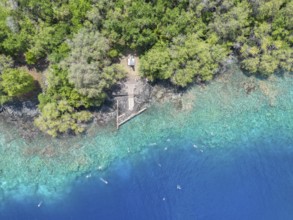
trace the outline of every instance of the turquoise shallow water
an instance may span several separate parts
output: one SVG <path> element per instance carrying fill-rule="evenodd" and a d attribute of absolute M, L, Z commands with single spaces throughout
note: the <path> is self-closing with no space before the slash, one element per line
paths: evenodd
<path fill-rule="evenodd" d="M 257 143 L 261 141 L 262 148 L 268 146 L 272 150 L 272 141 L 277 140 L 276 150 L 278 154 L 278 145 L 290 146 L 293 142 L 292 132 L 293 128 L 293 91 L 292 87 L 293 77 L 289 74 L 282 76 L 274 76 L 267 80 L 261 80 L 243 75 L 234 65 L 230 70 L 208 85 L 194 87 L 185 93 L 180 102 L 165 102 L 154 106 L 146 112 L 125 125 L 117 132 L 112 124 L 104 130 L 93 125 L 89 130 L 87 135 L 64 140 L 60 139 L 51 139 L 40 135 L 35 141 L 28 142 L 20 138 L 17 133 L 17 129 L 3 124 L 0 125 L 0 166 L 1 170 L 0 183 L 0 197 L 3 203 L 13 200 L 20 202 L 33 200 L 35 204 L 41 201 L 47 204 L 52 204 L 62 201 L 72 194 L 72 185 L 78 178 L 87 179 L 96 176 L 98 181 L 101 176 L 106 179 L 109 174 L 107 169 L 113 167 L 112 163 L 116 161 L 123 161 L 131 155 L 135 157 L 135 162 L 132 166 L 132 170 L 158 149 L 168 152 L 173 149 L 180 150 L 180 147 L 189 147 L 200 153 L 211 152 L 215 149 L 220 149 L 224 152 L 234 148 L 251 149 L 252 143 Z M 131 176 L 131 172 L 125 168 L 119 172 L 123 176 Z M 215 154 L 224 155 L 214 150 Z M 99 187 L 104 187 L 100 183 Z M 233 157 L 232 153 L 229 157 Z"/>
<path fill-rule="evenodd" d="M 245 220 L 249 219 L 256 220 L 291 220 L 293 215 L 293 159 L 293 144 L 282 142 L 277 138 L 264 143 L 261 139 L 257 142 L 251 142 L 245 146 L 241 144 L 230 146 L 226 145 L 225 148 L 194 148 L 187 139 L 175 147 L 166 149 L 170 145 L 165 143 L 142 154 L 138 154 L 120 160 L 116 160 L 105 173 L 94 174 L 89 178 L 80 177 L 73 182 L 71 191 L 61 200 L 49 204 L 45 201 L 38 209 L 39 198 L 33 197 L 25 203 L 11 200 L 0 213 L 0 219 L 12 220 L 19 219 L 49 219 L 69 219 L 73 220 L 88 219 L 133 220 L 137 219 L 172 220 L 192 219 L 207 220 Z M 102 175 L 109 183 L 105 184 L 99 179 Z"/>

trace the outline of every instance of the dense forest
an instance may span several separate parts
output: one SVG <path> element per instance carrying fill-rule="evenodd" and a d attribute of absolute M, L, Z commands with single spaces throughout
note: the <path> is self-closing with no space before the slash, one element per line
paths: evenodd
<path fill-rule="evenodd" d="M 36 68 L 46 76 L 38 97 L 40 114 L 35 120 L 35 124 L 43 131 L 53 136 L 70 131 L 77 133 L 84 132 L 84 123 L 91 119 L 91 114 L 87 109 L 94 106 L 100 106 L 106 97 L 106 91 L 119 81 L 125 77 L 125 72 L 117 63 L 125 51 L 134 51 L 141 57 L 140 74 L 151 81 L 166 80 L 176 86 L 185 87 L 194 82 L 203 82 L 212 80 L 231 56 L 236 57 L 244 70 L 251 74 L 267 76 L 278 71 L 293 71 L 293 0 L 126 0 L 0 0 L 0 105 L 35 90 L 36 84 L 28 70 Z"/>

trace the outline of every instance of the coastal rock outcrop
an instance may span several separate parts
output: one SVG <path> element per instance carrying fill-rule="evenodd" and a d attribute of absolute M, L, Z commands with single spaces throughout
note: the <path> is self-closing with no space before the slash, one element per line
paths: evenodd
<path fill-rule="evenodd" d="M 133 113 L 150 106 L 155 103 L 162 103 L 167 101 L 171 101 L 175 102 L 179 100 L 182 94 L 182 93 L 175 88 L 165 84 L 157 84 L 153 85 L 143 78 L 138 78 L 135 83 L 134 96 L 134 107 L 132 111 L 128 110 L 128 105 L 127 86 L 125 82 L 121 82 L 111 93 L 108 93 L 108 97 L 105 102 L 101 107 L 91 109 L 94 116 L 93 123 L 103 127 L 115 120 L 117 115 L 117 99 L 119 102 L 119 112 L 127 117 Z M 37 100 L 25 101 L 15 100 L 0 107 L 0 121 L 9 125 L 14 126 L 22 137 L 29 140 L 33 139 L 40 131 L 34 126 L 34 118 L 40 113 L 37 107 L 38 103 Z"/>
<path fill-rule="evenodd" d="M 14 101 L 6 104 L 0 107 L 0 121 L 9 125 L 15 126 L 22 137 L 26 139 L 33 139 L 38 132 L 37 127 L 36 129 L 33 123 L 34 117 L 38 115 L 39 111 L 37 107 L 37 103 L 32 101 Z"/>

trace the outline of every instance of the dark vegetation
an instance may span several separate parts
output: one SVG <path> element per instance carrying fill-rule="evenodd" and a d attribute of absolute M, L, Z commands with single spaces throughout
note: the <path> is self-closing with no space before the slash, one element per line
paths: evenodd
<path fill-rule="evenodd" d="M 91 114 L 84 109 L 102 104 L 106 96 L 105 92 L 126 75 L 117 63 L 118 57 L 125 51 L 130 49 L 137 52 L 141 59 L 141 74 L 151 80 L 167 80 L 176 86 L 185 87 L 191 83 L 212 80 L 231 55 L 236 56 L 242 68 L 252 74 L 268 76 L 278 70 L 293 71 L 293 0 L 212 0 L 208 1 L 198 0 L 1 0 L 0 5 L 0 104 L 26 93 L 34 89 L 33 78 L 19 64 L 38 68 L 42 63 L 48 65 L 46 72 L 46 82 L 42 92 L 39 96 L 39 108 L 41 113 L 35 122 L 40 129 L 54 136 L 67 131 L 78 133 L 84 130 L 82 124 L 90 120 Z"/>

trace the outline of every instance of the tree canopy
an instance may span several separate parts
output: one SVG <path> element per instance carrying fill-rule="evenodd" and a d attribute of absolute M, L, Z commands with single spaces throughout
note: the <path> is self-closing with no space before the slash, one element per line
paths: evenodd
<path fill-rule="evenodd" d="M 12 97 L 21 95 L 29 92 L 33 90 L 34 88 L 34 80 L 32 76 L 28 74 L 29 73 L 24 70 L 20 69 L 7 69 L 1 74 L 0 79 L 1 79 L 0 84 L 0 88 L 7 96 Z"/>
<path fill-rule="evenodd" d="M 147 77 L 151 80 L 158 79 L 170 79 L 173 84 L 184 87 L 193 82 L 197 79 L 197 81 L 207 81 L 212 79 L 217 72 L 220 63 L 223 62 L 228 53 L 225 47 L 218 45 L 209 43 L 211 39 L 203 40 L 195 34 L 193 34 L 186 36 L 180 36 L 173 40 L 173 42 L 169 45 L 159 45 L 154 47 L 143 56 L 141 62 L 141 70 L 144 74 Z"/>
<path fill-rule="evenodd" d="M 61 133 L 73 132 L 76 134 L 83 132 L 85 129 L 85 123 L 91 120 L 92 116 L 90 112 L 86 111 L 77 111 L 65 100 L 61 100 L 56 103 L 55 102 L 44 105 L 42 109 L 42 114 L 35 120 L 35 124 L 43 131 L 54 137 Z"/>
<path fill-rule="evenodd" d="M 91 99 L 102 100 L 106 97 L 104 91 L 109 88 L 119 80 L 125 77 L 125 71 L 117 65 L 110 65 L 112 64 L 108 54 L 110 49 L 109 41 L 104 37 L 97 31 L 92 31 L 87 29 L 83 29 L 74 36 L 72 40 L 68 42 L 70 50 L 68 57 L 64 60 L 63 65 L 65 69 L 68 69 L 68 77 L 69 81 L 73 84 L 79 93 Z"/>

